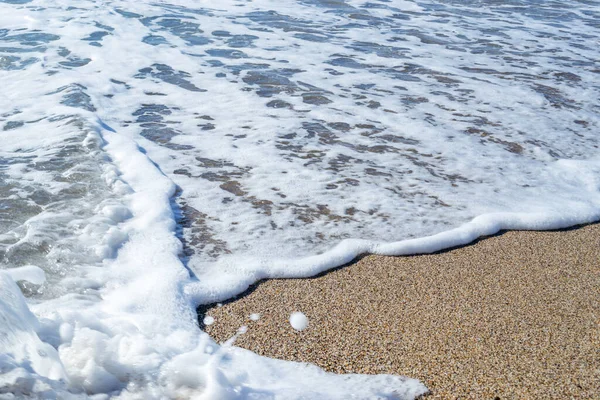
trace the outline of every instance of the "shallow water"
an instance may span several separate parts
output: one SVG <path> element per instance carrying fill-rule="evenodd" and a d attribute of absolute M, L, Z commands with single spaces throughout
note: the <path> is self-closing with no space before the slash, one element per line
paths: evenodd
<path fill-rule="evenodd" d="M 427 251 L 463 243 L 502 228 L 551 229 L 600 219 L 600 168 L 598 160 L 600 11 L 598 2 L 512 1 L 200 1 L 122 2 L 0 1 L 0 268 L 6 271 L 34 264 L 47 274 L 43 285 L 22 281 L 18 285 L 42 326 L 29 328 L 58 351 L 53 360 L 65 368 L 61 383 L 51 380 L 48 387 L 73 392 L 155 397 L 222 392 L 241 397 L 260 386 L 268 396 L 283 397 L 303 392 L 293 381 L 299 376 L 298 367 L 284 367 L 289 391 L 244 372 L 250 355 L 233 355 L 235 367 L 204 350 L 214 344 L 196 329 L 194 309 L 198 304 L 222 300 L 267 277 L 307 276 L 341 264 L 366 251 L 395 255 Z M 344 398 L 343 388 L 408 387 L 400 381 L 350 379 L 347 387 L 315 370 L 306 376 L 323 383 L 317 396 Z M 194 365 L 200 378 L 174 378 L 167 371 L 178 356 L 182 365 Z M 45 369 L 35 363 L 27 382 L 42 382 Z M 126 342 L 133 340 L 151 346 L 125 354 Z M 176 335 L 187 338 L 170 347 L 156 342 Z M 10 365 L 20 365 L 32 357 L 13 354 Z M 424 241 L 401 242 L 438 234 Z"/>

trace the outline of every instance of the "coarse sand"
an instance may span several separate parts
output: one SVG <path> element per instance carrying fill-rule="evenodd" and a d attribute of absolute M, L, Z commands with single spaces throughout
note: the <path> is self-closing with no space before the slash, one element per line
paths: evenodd
<path fill-rule="evenodd" d="M 247 325 L 248 331 L 238 338 L 235 345 L 269 357 L 313 363 L 329 371 L 340 373 L 394 374 L 420 379 L 431 391 L 428 399 L 472 398 L 477 399 L 557 399 L 561 398 L 600 399 L 600 224 L 593 224 L 576 229 L 548 232 L 508 232 L 480 240 L 473 244 L 437 254 L 403 257 L 365 256 L 348 265 L 312 279 L 265 280 L 235 300 L 200 311 L 215 318 L 215 323 L 204 328 L 215 340 L 222 342 L 233 336 L 240 326 Z M 301 332 L 292 329 L 288 319 L 295 310 L 308 316 L 309 326 Z"/>

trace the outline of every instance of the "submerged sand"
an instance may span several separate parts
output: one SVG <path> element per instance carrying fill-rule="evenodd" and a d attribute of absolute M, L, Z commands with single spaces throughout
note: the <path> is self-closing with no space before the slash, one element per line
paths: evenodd
<path fill-rule="evenodd" d="M 529 398 L 576 398 L 583 399 L 600 398 L 600 225 L 595 224 L 572 230 L 549 232 L 509 232 L 482 240 L 471 245 L 438 254 L 403 257 L 366 256 L 349 265 L 312 279 L 264 281 L 235 301 L 208 310 L 207 314 L 215 318 L 215 323 L 204 329 L 218 341 L 226 341 L 244 324 L 249 330 L 237 339 L 236 345 L 269 357 L 314 363 L 327 370 L 340 373 L 397 374 L 420 379 L 431 391 L 431 399 L 466 398 L 480 399 Z M 295 331 L 287 320 L 293 311 L 302 311 L 309 319 L 309 326 L 302 332 Z M 262 315 L 257 322 L 249 318 L 254 312 Z"/>

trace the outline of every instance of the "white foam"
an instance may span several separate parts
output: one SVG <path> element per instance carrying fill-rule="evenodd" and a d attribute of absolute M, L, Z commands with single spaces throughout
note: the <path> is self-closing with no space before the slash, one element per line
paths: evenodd
<path fill-rule="evenodd" d="M 41 285 L 46 279 L 44 271 L 40 268 L 36 266 L 30 265 L 14 268 L 4 271 L 3 272 L 12 278 L 15 282 L 22 281 L 27 281 L 39 285 Z"/>
<path fill-rule="evenodd" d="M 30 278 L 39 283 L 41 270 L 31 266 L 9 274 L 0 270 L 0 318 L 3 322 L 0 326 L 0 345 L 2 349 L 0 360 L 1 371 L 0 380 L 4 387 L 13 387 L 16 395 L 34 385 L 36 375 L 58 382 L 57 386 L 67 383 L 68 379 L 56 349 L 47 343 L 42 342 L 36 333 L 40 329 L 38 319 L 31 313 L 21 292 L 11 277 L 11 275 L 20 280 Z"/>
<path fill-rule="evenodd" d="M 308 319 L 304 313 L 300 312 L 293 312 L 290 316 L 289 321 L 291 325 L 294 329 L 298 331 L 302 331 L 308 327 Z"/>
<path fill-rule="evenodd" d="M 258 313 L 252 313 L 251 315 L 250 313 L 249 319 L 253 321 L 258 321 L 260 318 L 260 314 Z"/>

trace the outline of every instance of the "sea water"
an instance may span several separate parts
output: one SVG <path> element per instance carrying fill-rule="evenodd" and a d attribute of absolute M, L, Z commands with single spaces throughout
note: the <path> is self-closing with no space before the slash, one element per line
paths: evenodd
<path fill-rule="evenodd" d="M 507 229 L 555 229 L 600 220 L 600 159 L 598 155 L 600 110 L 600 3 L 596 1 L 486 0 L 453 1 L 273 0 L 72 1 L 0 0 L 0 398 L 281 398 L 413 398 L 427 390 L 418 380 L 396 376 L 332 375 L 313 366 L 263 358 L 232 345 L 233 340 L 219 346 L 198 328 L 197 306 L 229 299 L 260 279 L 272 277 L 307 277 L 347 262 L 363 252 L 394 255 L 434 252 Z"/>

